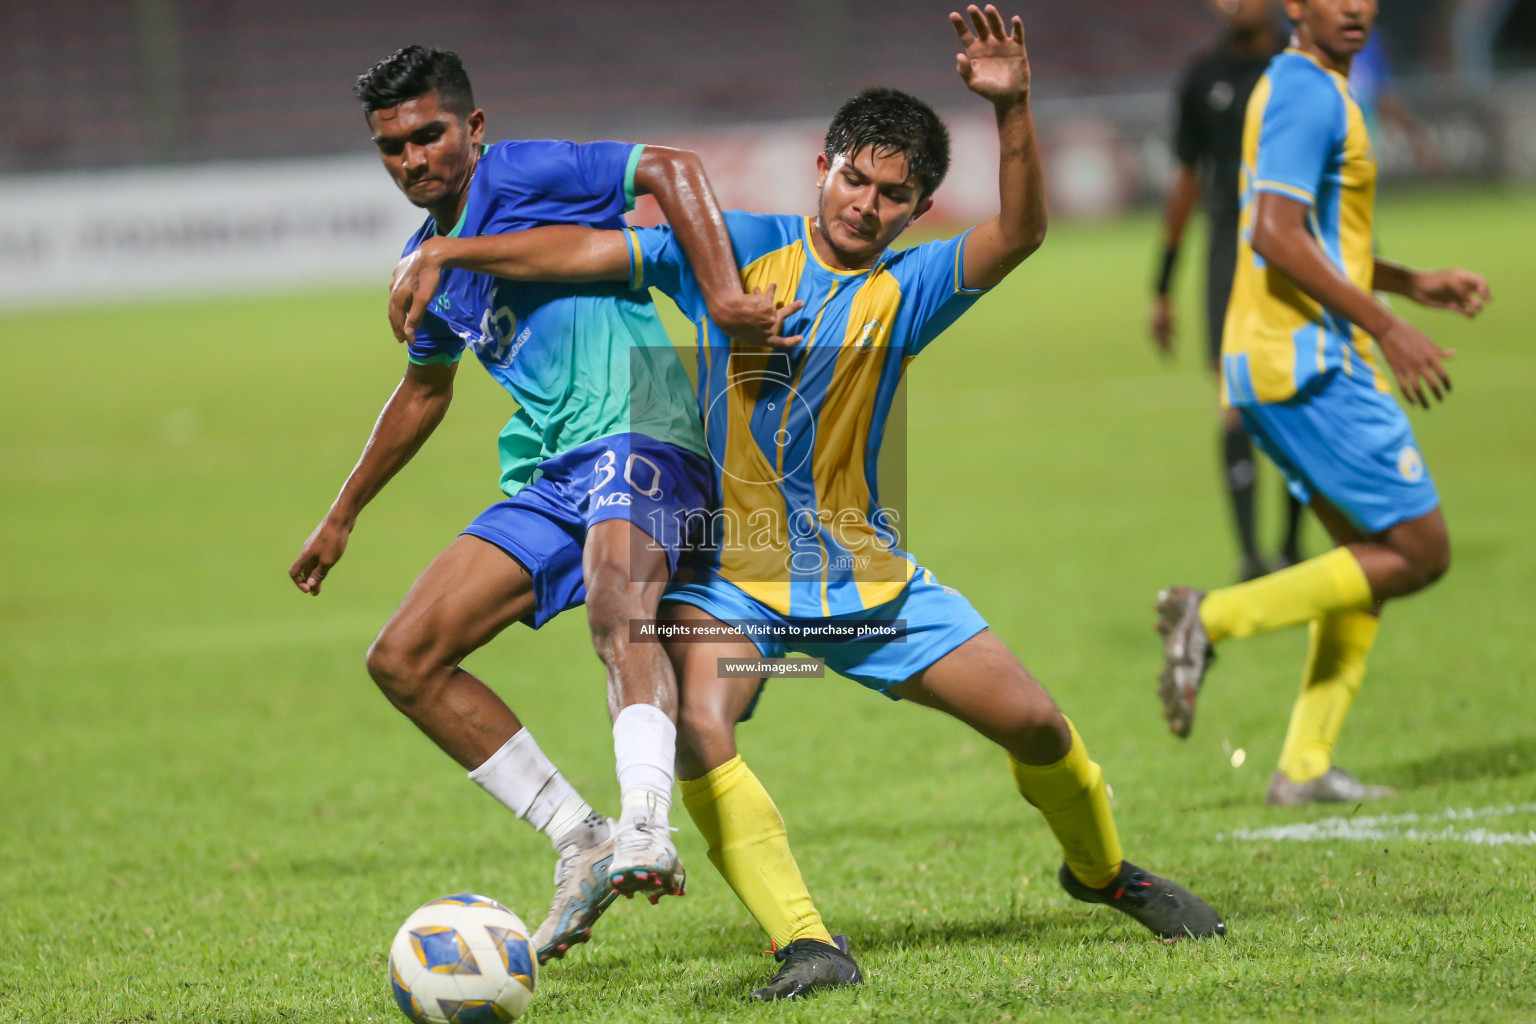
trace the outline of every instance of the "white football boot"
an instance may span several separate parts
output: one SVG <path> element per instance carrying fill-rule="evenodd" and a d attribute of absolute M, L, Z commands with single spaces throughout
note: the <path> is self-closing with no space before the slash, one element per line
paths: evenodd
<path fill-rule="evenodd" d="M 614 853 L 609 869 L 609 881 L 612 891 L 630 898 L 637 893 L 644 893 L 654 905 L 664 895 L 685 895 L 685 872 L 670 836 L 672 830 L 666 823 L 665 810 L 653 795 L 647 794 L 646 806 L 626 809 L 617 826 L 614 836 Z"/>

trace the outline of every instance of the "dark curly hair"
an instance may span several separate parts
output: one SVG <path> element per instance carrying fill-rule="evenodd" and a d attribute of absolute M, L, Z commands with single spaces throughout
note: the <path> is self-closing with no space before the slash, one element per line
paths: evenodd
<path fill-rule="evenodd" d="M 937 114 L 924 102 L 908 94 L 890 88 L 869 88 L 848 99 L 836 113 L 826 133 L 825 152 L 829 159 L 851 155 L 869 146 L 879 155 L 899 153 L 907 158 L 910 179 L 916 180 L 923 196 L 931 195 L 943 181 L 950 164 L 950 143 L 948 130 Z"/>
<path fill-rule="evenodd" d="M 362 102 L 365 116 L 436 91 L 443 109 L 462 118 L 474 111 L 475 104 L 468 76 L 458 55 L 453 52 L 411 44 L 376 63 L 356 79 L 353 90 L 356 97 Z"/>

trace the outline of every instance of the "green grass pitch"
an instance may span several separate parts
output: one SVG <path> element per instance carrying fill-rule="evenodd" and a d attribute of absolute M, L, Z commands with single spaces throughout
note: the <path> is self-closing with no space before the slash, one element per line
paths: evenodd
<path fill-rule="evenodd" d="M 1532 836 L 1535 797 L 1536 359 L 1536 197 L 1469 193 L 1387 200 L 1380 214 L 1385 251 L 1411 264 L 1463 263 L 1488 272 L 1496 300 L 1480 322 L 1413 314 L 1459 352 L 1452 400 L 1414 420 L 1443 497 L 1457 553 L 1450 576 L 1430 592 L 1392 607 L 1338 755 L 1342 764 L 1403 791 L 1382 807 L 1271 811 L 1262 806 L 1305 651 L 1301 630 L 1227 645 L 1189 742 L 1167 736 L 1154 694 L 1159 655 L 1149 606 L 1160 584 L 1226 582 L 1236 562 L 1217 491 L 1213 386 L 1202 372 L 1192 258 L 1182 274 L 1183 348 L 1174 366 L 1154 358 L 1142 331 L 1154 236 L 1151 219 L 1057 228 L 1043 251 L 916 361 L 910 375 L 910 549 L 975 603 L 1072 715 L 1109 778 L 1128 856 L 1201 892 L 1227 916 L 1226 941 L 1162 945 L 1110 910 L 1072 904 L 1053 882 L 1059 857 L 1044 826 L 1013 791 L 1000 754 L 956 724 L 836 679 L 776 683 L 742 736 L 744 754 L 781 805 L 804 871 L 832 929 L 849 934 L 869 984 L 797 1005 L 748 1005 L 742 996 L 773 969 L 760 934 L 715 872 L 680 806 L 678 842 L 692 870 L 686 899 L 618 904 L 589 945 L 542 974 L 529 1021 L 1531 1020 L 1536 1011 L 1531 979 L 1536 846 L 1474 844 L 1473 835 Z M 453 413 L 419 458 L 368 511 L 320 599 L 298 595 L 284 571 L 343 479 L 405 360 L 383 324 L 383 286 L 368 291 L 3 317 L 0 334 L 9 380 L 0 423 L 0 1021 L 325 1022 L 397 1020 L 382 962 L 395 927 L 418 904 L 446 892 L 484 891 L 538 922 L 553 861 L 545 841 L 510 819 L 376 693 L 362 666 L 365 646 L 421 567 L 495 496 L 494 438 L 509 402 L 478 369 L 466 369 Z M 616 804 L 600 668 L 574 614 L 536 635 L 516 628 L 469 662 L 506 695 L 585 794 Z M 1348 817 L 1337 838 L 1284 839 L 1255 830 Z M 1261 506 L 1276 531 L 1280 496 L 1270 476 Z"/>

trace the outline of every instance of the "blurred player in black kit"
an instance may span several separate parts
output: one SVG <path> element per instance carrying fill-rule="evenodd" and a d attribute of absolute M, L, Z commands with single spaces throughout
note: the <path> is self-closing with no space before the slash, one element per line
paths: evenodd
<path fill-rule="evenodd" d="M 1205 303 L 1209 366 L 1217 371 L 1224 321 L 1237 257 L 1241 152 L 1245 110 L 1252 90 L 1272 58 L 1286 43 L 1276 23 L 1271 0 L 1212 0 L 1227 26 L 1219 45 L 1195 58 L 1186 70 L 1178 94 L 1174 149 L 1179 166 L 1166 201 L 1163 248 L 1150 326 L 1153 340 L 1163 353 L 1173 351 L 1174 321 L 1169 291 L 1183 233 L 1198 198 L 1207 217 L 1208 239 Z M 1247 580 L 1279 567 L 1266 563 L 1259 550 L 1255 520 L 1256 465 L 1254 449 L 1234 410 L 1222 410 L 1221 454 L 1241 552 L 1239 578 Z M 1299 536 L 1302 506 L 1287 493 L 1287 523 L 1280 553 L 1280 565 L 1300 561 Z"/>

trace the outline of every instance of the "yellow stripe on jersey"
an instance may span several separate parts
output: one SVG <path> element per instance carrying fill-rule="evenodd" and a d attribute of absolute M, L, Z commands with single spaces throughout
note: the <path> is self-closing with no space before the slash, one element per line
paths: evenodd
<path fill-rule="evenodd" d="M 628 243 L 630 266 L 629 286 L 631 290 L 641 290 L 643 286 L 643 277 L 644 263 L 638 237 L 632 229 L 625 229 L 625 236 Z"/>
<path fill-rule="evenodd" d="M 1281 193 L 1297 199 L 1309 205 L 1315 201 L 1315 196 L 1312 192 L 1282 183 L 1270 181 L 1255 181 L 1252 187 L 1254 191 L 1272 191 Z"/>
<path fill-rule="evenodd" d="M 838 517 L 826 525 L 837 542 L 858 560 L 855 581 L 862 605 L 868 609 L 895 599 L 907 583 L 914 569 L 913 562 L 889 551 L 866 515 L 872 501 L 872 489 L 867 477 L 865 458 L 870 442 L 871 413 L 889 358 L 887 343 L 901 303 L 901 288 L 895 277 L 882 266 L 875 267 L 853 296 L 840 351 L 827 391 L 817 429 L 811 471 L 822 509 L 857 510 L 859 516 Z"/>
<path fill-rule="evenodd" d="M 762 359 L 761 352 L 737 352 L 732 348 L 728 373 L 732 382 L 722 399 L 726 404 L 726 446 L 720 476 L 722 508 L 745 515 L 731 526 L 743 533 L 723 544 L 719 574 L 768 607 L 786 614 L 790 611 L 791 587 L 785 573 L 790 549 L 788 532 L 789 510 L 779 483 L 782 477 L 782 447 L 778 448 L 775 463 L 770 463 L 752 436 L 750 419 L 761 389 L 762 377 L 753 375 L 753 363 Z M 783 303 L 794 299 L 805 267 L 805 248 L 797 241 L 753 260 L 740 272 L 745 292 L 777 285 L 776 298 Z"/>

